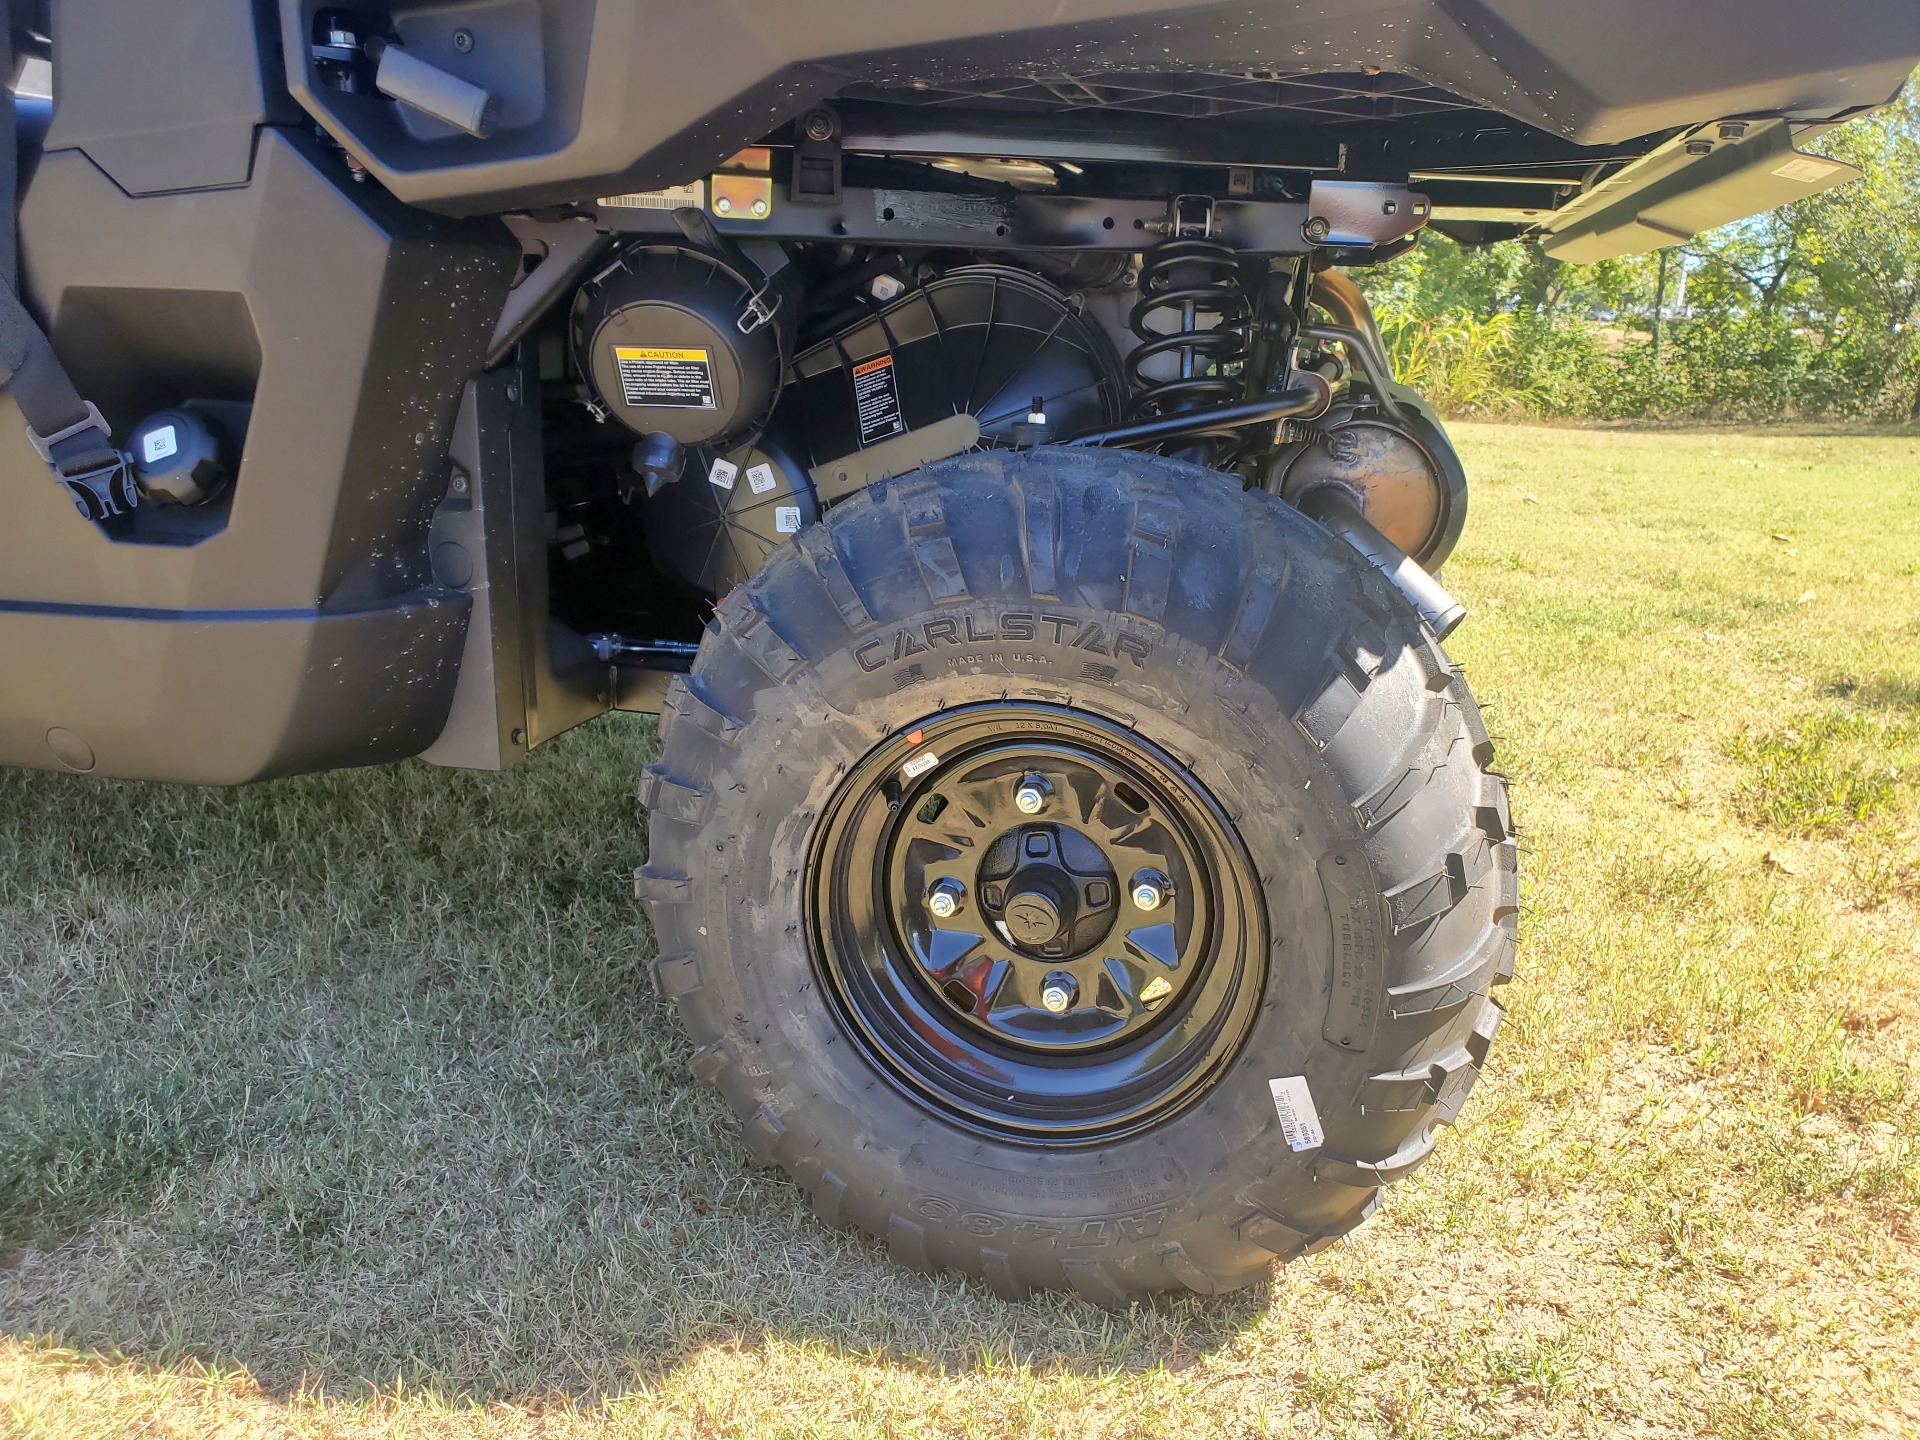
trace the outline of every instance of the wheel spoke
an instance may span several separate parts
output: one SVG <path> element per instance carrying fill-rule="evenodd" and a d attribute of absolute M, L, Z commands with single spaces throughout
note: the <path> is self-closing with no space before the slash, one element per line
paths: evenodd
<path fill-rule="evenodd" d="M 970 931 L 936 929 L 930 933 L 925 947 L 921 952 L 921 963 L 931 976 L 937 980 L 945 979 L 986 943 L 987 937 Z"/>
<path fill-rule="evenodd" d="M 1137 1007 L 1133 978 L 1124 962 L 1112 959 L 1104 961 L 1096 1002 L 1102 1008 L 1123 1016 L 1132 1014 Z"/>
<path fill-rule="evenodd" d="M 1181 958 L 1176 938 L 1175 927 L 1172 923 L 1160 923 L 1133 927 L 1126 932 L 1125 939 L 1128 948 L 1143 960 L 1174 970 L 1179 967 Z"/>

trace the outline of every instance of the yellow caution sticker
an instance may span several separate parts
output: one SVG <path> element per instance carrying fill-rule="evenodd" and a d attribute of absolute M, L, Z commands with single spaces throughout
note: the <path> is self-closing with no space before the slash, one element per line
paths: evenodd
<path fill-rule="evenodd" d="M 613 350 L 625 404 L 635 408 L 715 408 L 712 366 L 708 350 L 615 345 Z"/>

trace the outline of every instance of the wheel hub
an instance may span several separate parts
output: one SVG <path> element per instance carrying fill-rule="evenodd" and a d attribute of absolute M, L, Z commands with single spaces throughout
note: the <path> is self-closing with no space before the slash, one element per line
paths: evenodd
<path fill-rule="evenodd" d="M 1024 954 L 1052 959 L 1080 953 L 1100 943 L 1110 933 L 1116 912 L 1117 883 L 1113 867 L 1095 838 L 1069 825 L 1043 824 L 1018 827 L 990 845 L 979 868 L 978 889 L 984 914 L 999 925 L 1005 937 Z"/>
<path fill-rule="evenodd" d="M 859 1032 L 907 1083 L 953 1107 L 976 1113 L 990 1100 L 1000 1129 L 1008 1110 L 1031 1112 L 1015 1129 L 1079 1133 L 1164 1107 L 1244 1031 L 1264 975 L 1263 914 L 1258 883 L 1229 822 L 1183 767 L 1120 726 L 1053 707 L 991 704 L 938 716 L 883 746 L 848 778 L 821 828 L 812 895 L 812 934 L 823 973 Z"/>

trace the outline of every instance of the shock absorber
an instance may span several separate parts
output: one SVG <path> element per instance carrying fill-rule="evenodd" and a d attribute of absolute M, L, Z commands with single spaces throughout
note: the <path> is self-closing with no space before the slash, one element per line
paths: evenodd
<path fill-rule="evenodd" d="M 1150 419 L 1240 398 L 1243 387 L 1238 378 L 1224 374 L 1227 367 L 1246 358 L 1253 307 L 1241 278 L 1239 257 L 1230 247 L 1210 239 L 1193 237 L 1168 240 L 1145 252 L 1139 279 L 1140 298 L 1131 311 L 1128 326 L 1142 342 L 1129 356 L 1125 370 L 1135 392 L 1130 409 L 1132 417 Z"/>

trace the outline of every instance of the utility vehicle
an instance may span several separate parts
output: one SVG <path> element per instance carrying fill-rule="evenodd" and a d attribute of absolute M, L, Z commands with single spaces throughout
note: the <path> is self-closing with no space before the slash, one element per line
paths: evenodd
<path fill-rule="evenodd" d="M 789 1171 L 827 1222 L 863 1227 L 906 1266 L 962 1271 L 1011 1296 L 1061 1286 L 1108 1305 L 1164 1290 L 1229 1291 L 1355 1227 L 1460 1113 L 1494 1039 L 1516 950 L 1516 842 L 1486 726 L 1441 641 L 1462 616 L 1440 575 L 1468 517 L 1469 485 L 1438 416 L 1396 378 L 1353 270 L 1390 263 L 1430 228 L 1468 245 L 1527 235 L 1569 263 L 1660 247 L 1851 177 L 1802 147 L 1837 121 L 1892 98 L 1920 55 L 1920 9 L 1907 0 L 1048 0 L 386 0 L 12 0 L 16 87 L 4 201 L 18 212 L 0 292 L 0 763 L 215 786 L 404 759 L 494 771 L 607 710 L 657 711 L 662 752 L 639 781 L 651 855 L 634 880 L 659 944 L 654 971 L 755 1155 Z"/>

